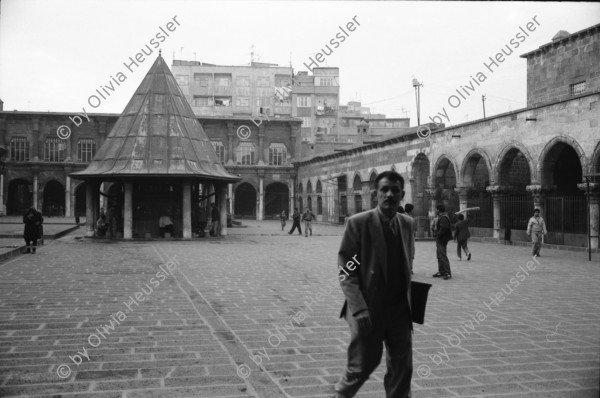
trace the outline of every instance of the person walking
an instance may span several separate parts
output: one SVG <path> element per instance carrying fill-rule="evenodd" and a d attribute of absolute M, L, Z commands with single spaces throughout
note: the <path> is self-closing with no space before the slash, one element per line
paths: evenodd
<path fill-rule="evenodd" d="M 219 236 L 220 232 L 220 214 L 219 210 L 214 202 L 211 205 L 211 215 L 212 229 L 210 233 L 210 235 L 215 237 Z"/>
<path fill-rule="evenodd" d="M 458 221 L 455 226 L 455 230 L 454 241 L 457 242 L 457 256 L 459 261 L 463 260 L 462 259 L 462 249 L 467 256 L 467 261 L 470 261 L 471 257 L 471 254 L 467 246 L 467 242 L 470 237 L 469 226 L 469 221 L 465 218 L 463 214 L 458 214 Z"/>
<path fill-rule="evenodd" d="M 308 231 L 310 230 L 310 236 L 312 236 L 312 224 L 314 217 L 313 213 L 310 209 L 306 209 L 306 210 L 302 217 L 302 221 L 304 221 L 305 233 L 305 237 L 309 236 L 308 235 Z"/>
<path fill-rule="evenodd" d="M 343 236 L 338 255 L 338 276 L 345 299 L 341 315 L 348 323 L 350 330 L 350 341 L 345 372 L 334 386 L 336 398 L 353 398 L 380 362 L 385 342 L 387 371 L 383 382 L 387 397 L 402 398 L 410 397 L 413 368 L 412 357 L 412 319 L 410 299 L 410 288 L 411 280 L 409 262 L 414 246 L 412 223 L 403 215 L 396 212 L 404 193 L 404 178 L 394 171 L 384 171 L 376 177 L 378 207 L 374 209 L 357 214 L 349 219 Z"/>
<path fill-rule="evenodd" d="M 286 221 L 288 218 L 287 214 L 285 210 L 283 210 L 280 215 L 281 227 L 281 229 L 283 232 L 286 225 Z"/>
<path fill-rule="evenodd" d="M 292 215 L 293 223 L 292 228 L 288 233 L 289 235 L 293 234 L 294 230 L 297 228 L 300 235 L 302 234 L 300 223 L 300 218 L 301 216 L 298 210 L 298 208 L 294 208 L 294 211 Z"/>
<path fill-rule="evenodd" d="M 35 254 L 36 252 L 37 242 L 40 237 L 39 233 L 43 218 L 40 213 L 36 211 L 33 207 L 30 207 L 24 215 L 23 218 L 24 228 L 24 232 L 23 236 L 26 244 L 26 253 L 30 253 Z"/>
<path fill-rule="evenodd" d="M 540 253 L 542 242 L 543 236 L 547 234 L 547 231 L 544 219 L 540 215 L 540 209 L 536 208 L 534 211 L 534 215 L 529 219 L 527 230 L 527 235 L 532 237 L 532 241 L 533 245 L 532 253 L 534 257 L 540 257 Z"/>
<path fill-rule="evenodd" d="M 437 221 L 434 230 L 436 241 L 436 251 L 438 263 L 438 272 L 432 276 L 435 277 L 441 277 L 445 280 L 452 279 L 450 265 L 447 255 L 447 244 L 452 238 L 451 224 L 448 215 L 446 214 L 444 205 L 437 205 Z"/>

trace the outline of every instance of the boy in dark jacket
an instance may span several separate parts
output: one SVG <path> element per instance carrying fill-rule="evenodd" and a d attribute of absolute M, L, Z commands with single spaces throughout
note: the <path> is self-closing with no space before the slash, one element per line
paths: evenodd
<path fill-rule="evenodd" d="M 458 260 L 461 261 L 462 259 L 462 253 L 461 248 L 466 253 L 468 262 L 471 258 L 471 254 L 467 246 L 467 242 L 470 235 L 469 228 L 469 221 L 465 219 L 463 213 L 458 215 L 459 222 L 456 223 L 455 228 L 456 228 L 455 233 L 454 239 L 457 243 L 457 252 Z"/>
<path fill-rule="evenodd" d="M 29 253 L 36 254 L 37 241 L 40 237 L 40 227 L 43 221 L 43 218 L 40 213 L 36 211 L 33 207 L 30 207 L 23 217 L 23 223 L 25 224 L 24 231 L 24 239 L 26 243 L 27 248 L 25 253 Z"/>

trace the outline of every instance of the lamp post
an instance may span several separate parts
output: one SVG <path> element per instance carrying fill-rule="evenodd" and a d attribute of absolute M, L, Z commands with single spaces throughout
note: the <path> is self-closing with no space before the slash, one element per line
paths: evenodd
<path fill-rule="evenodd" d="M 424 85 L 423 84 L 418 82 L 417 78 L 413 78 L 412 83 L 412 84 L 415 89 L 416 100 L 417 110 L 417 126 L 420 126 L 420 87 Z"/>

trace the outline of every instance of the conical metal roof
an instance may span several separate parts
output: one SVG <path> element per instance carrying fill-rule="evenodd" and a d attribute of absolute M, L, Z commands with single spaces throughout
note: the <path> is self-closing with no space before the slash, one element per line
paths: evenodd
<path fill-rule="evenodd" d="M 82 179 L 94 177 L 104 178 L 119 177 L 158 177 L 162 176 L 179 177 L 200 177 L 214 180 L 239 181 L 239 177 L 229 174 L 220 163 L 212 145 L 163 58 L 159 55 L 88 167 L 83 171 L 72 173 L 73 177 Z"/>

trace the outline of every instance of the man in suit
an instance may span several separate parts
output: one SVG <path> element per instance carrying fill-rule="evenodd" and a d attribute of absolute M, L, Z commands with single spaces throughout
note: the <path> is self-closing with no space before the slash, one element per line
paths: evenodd
<path fill-rule="evenodd" d="M 462 258 L 462 251 L 463 249 L 467 257 L 468 262 L 471 258 L 471 254 L 467 246 L 468 238 L 470 237 L 469 226 L 469 221 L 465 218 L 463 214 L 458 214 L 458 221 L 455 226 L 455 232 L 454 239 L 457 243 L 457 254 L 459 262 Z"/>
<path fill-rule="evenodd" d="M 436 239 L 436 251 L 438 263 L 438 272 L 432 276 L 435 277 L 441 277 L 445 280 L 452 279 L 450 265 L 447 255 L 447 245 L 450 240 L 452 240 L 452 235 L 450 219 L 446 213 L 445 206 L 441 204 L 437 206 L 437 219 L 434 232 Z"/>
<path fill-rule="evenodd" d="M 349 324 L 351 335 L 345 372 L 335 387 L 335 398 L 353 397 L 380 363 L 384 342 L 387 350 L 387 372 L 383 381 L 387 398 L 399 398 L 410 397 L 412 370 L 412 322 L 410 302 L 410 285 L 411 281 L 409 261 L 414 252 L 414 238 L 413 223 L 404 215 L 396 213 L 404 194 L 404 180 L 401 175 L 393 171 L 385 171 L 377 176 L 376 181 L 378 204 L 377 208 L 354 215 L 348 221 L 338 254 L 339 281 L 346 299 L 341 314 Z"/>

